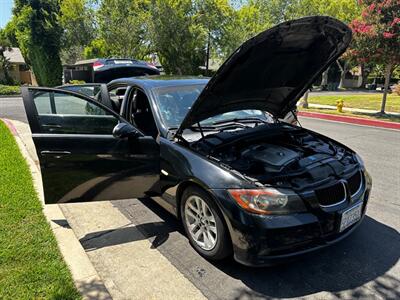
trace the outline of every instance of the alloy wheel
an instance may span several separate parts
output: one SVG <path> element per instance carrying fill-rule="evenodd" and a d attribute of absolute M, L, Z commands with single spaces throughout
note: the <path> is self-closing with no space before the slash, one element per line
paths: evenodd
<path fill-rule="evenodd" d="M 187 200 L 185 204 L 184 210 L 185 220 L 189 233 L 196 244 L 203 249 L 208 251 L 213 249 L 216 245 L 218 236 L 216 223 L 215 218 L 213 213 L 207 204 L 203 199 L 195 195 L 191 195 Z"/>

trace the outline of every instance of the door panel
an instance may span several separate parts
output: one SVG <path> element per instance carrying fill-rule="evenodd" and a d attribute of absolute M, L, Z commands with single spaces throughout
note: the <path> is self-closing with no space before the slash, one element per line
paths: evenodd
<path fill-rule="evenodd" d="M 37 88 L 23 88 L 24 103 L 32 132 L 32 136 L 40 162 L 46 203 L 69 202 L 80 202 L 104 200 L 124 199 L 154 194 L 159 179 L 159 148 L 155 140 L 148 137 L 141 137 L 133 139 L 117 139 L 112 136 L 112 128 L 119 122 L 126 122 L 122 118 L 89 98 L 72 92 L 53 89 Z M 65 107 L 64 114 L 57 114 L 57 98 L 62 99 Z M 53 92 L 55 108 L 44 106 L 46 93 L 50 101 Z M 86 115 L 87 111 L 81 108 L 87 104 L 93 106 L 94 110 Z M 77 105 L 78 101 L 83 101 L 84 105 Z M 68 114 L 75 106 L 74 114 Z M 81 111 L 76 110 L 78 106 Z M 40 101 L 35 101 L 40 97 Z"/>
<path fill-rule="evenodd" d="M 154 184 L 158 179 L 158 167 L 157 160 L 158 153 L 143 154 L 140 148 L 141 141 L 134 142 L 127 139 L 116 139 L 110 135 L 92 135 L 84 134 L 80 135 L 58 134 L 35 134 L 34 140 L 40 159 L 43 181 L 45 188 L 46 203 L 106 200 L 123 199 L 135 197 L 142 197 L 151 192 Z"/>

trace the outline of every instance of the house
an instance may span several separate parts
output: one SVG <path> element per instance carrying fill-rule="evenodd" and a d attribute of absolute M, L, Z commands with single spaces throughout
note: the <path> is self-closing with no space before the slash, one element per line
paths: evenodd
<path fill-rule="evenodd" d="M 36 82 L 33 75 L 25 61 L 23 57 L 19 48 L 14 48 L 5 50 L 4 53 L 5 58 L 8 60 L 11 66 L 9 72 L 12 79 L 18 83 L 25 84 L 35 84 Z M 4 78 L 4 74 L 2 70 L 0 70 L 0 81 Z"/>

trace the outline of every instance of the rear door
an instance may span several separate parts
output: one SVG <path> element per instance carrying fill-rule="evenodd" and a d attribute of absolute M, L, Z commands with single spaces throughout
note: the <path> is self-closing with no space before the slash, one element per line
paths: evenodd
<path fill-rule="evenodd" d="M 82 202 L 103 200 L 124 199 L 143 196 L 153 194 L 159 175 L 159 151 L 157 143 L 150 137 L 141 136 L 134 139 L 123 139 L 115 138 L 112 134 L 113 128 L 120 122 L 127 122 L 110 109 L 91 98 L 78 93 L 60 89 L 40 88 L 22 88 L 24 104 L 40 164 L 46 203 Z"/>

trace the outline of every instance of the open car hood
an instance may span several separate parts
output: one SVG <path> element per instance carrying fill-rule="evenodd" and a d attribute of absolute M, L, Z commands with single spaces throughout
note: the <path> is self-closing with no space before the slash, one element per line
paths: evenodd
<path fill-rule="evenodd" d="M 270 112 L 275 118 L 283 118 L 288 112 L 294 108 L 298 100 L 322 72 L 345 51 L 351 40 L 351 30 L 343 23 L 333 18 L 322 16 L 312 16 L 282 23 L 261 33 L 242 44 L 224 63 L 210 80 L 195 102 L 183 121 L 177 133 L 181 132 L 192 125 L 213 116 L 227 112 L 248 109 L 255 109 Z"/>

